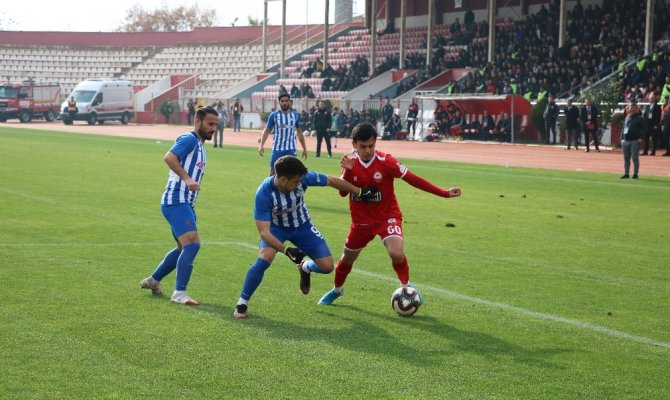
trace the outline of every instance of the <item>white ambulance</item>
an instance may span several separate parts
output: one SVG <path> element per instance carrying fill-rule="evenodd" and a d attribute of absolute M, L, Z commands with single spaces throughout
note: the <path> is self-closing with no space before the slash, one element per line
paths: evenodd
<path fill-rule="evenodd" d="M 60 117 L 66 125 L 70 125 L 75 121 L 86 121 L 89 125 L 102 124 L 108 121 L 119 121 L 123 124 L 127 124 L 130 119 L 134 117 L 134 95 L 132 82 L 125 80 L 115 80 L 89 79 L 78 84 L 62 104 Z M 76 107 L 69 106 L 72 97 L 76 103 Z"/>

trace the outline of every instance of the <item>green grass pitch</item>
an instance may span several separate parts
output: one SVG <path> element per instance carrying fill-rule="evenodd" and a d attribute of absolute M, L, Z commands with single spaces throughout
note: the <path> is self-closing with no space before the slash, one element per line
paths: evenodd
<path fill-rule="evenodd" d="M 318 298 L 332 287 L 332 276 L 314 275 L 310 295 L 300 294 L 298 273 L 285 257 L 278 256 L 252 300 L 247 321 L 234 320 L 232 314 L 247 268 L 257 256 L 257 235 L 252 214 L 254 192 L 268 171 L 267 158 L 259 158 L 254 149 L 237 147 L 208 148 L 208 167 L 196 208 L 202 243 L 188 291 L 203 304 L 195 309 L 169 303 L 169 296 L 155 297 L 138 286 L 174 243 L 158 206 L 168 172 L 162 158 L 172 142 L 0 128 L 0 281 L 3 287 L 0 326 L 2 373 L 0 399 L 521 399 L 667 399 L 670 395 L 670 268 L 668 246 L 670 235 L 670 185 L 666 177 L 621 182 L 616 175 L 538 170 L 401 159 L 412 171 L 443 187 L 460 186 L 463 197 L 443 200 L 398 181 L 395 188 L 404 213 L 405 246 L 413 282 L 427 299 L 414 317 L 400 318 L 390 307 L 390 295 L 398 284 L 382 244 L 376 240 L 362 254 L 348 280 L 345 295 L 332 307 L 317 306 Z M 332 188 L 309 188 L 306 197 L 312 217 L 338 259 L 349 222 L 347 203 Z M 309 159 L 309 169 L 339 175 L 338 159 Z M 172 292 L 173 274 L 163 281 L 165 292 Z"/>

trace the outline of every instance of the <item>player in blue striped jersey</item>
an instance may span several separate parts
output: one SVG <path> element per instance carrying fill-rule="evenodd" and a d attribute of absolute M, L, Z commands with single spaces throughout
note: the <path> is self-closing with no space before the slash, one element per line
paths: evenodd
<path fill-rule="evenodd" d="M 281 110 L 277 110 L 270 114 L 265 128 L 262 134 L 258 151 L 262 157 L 264 154 L 264 145 L 269 135 L 274 131 L 273 143 L 270 164 L 270 175 L 274 175 L 274 166 L 276 161 L 281 157 L 285 155 L 296 156 L 296 137 L 300 144 L 303 150 L 301 155 L 303 159 L 307 159 L 307 150 L 301 124 L 300 114 L 291 109 L 292 103 L 290 96 L 286 93 L 281 93 L 278 98 Z"/>
<path fill-rule="evenodd" d="M 311 186 L 330 186 L 342 192 L 348 192 L 355 196 L 361 196 L 361 189 L 339 178 L 309 171 L 299 159 L 293 156 L 283 156 L 277 160 L 275 166 L 276 174 L 265 179 L 258 188 L 255 198 L 254 216 L 257 229 L 261 238 L 258 258 L 248 269 L 239 299 L 234 312 L 235 318 L 246 318 L 249 300 L 262 281 L 265 272 L 270 266 L 277 252 L 287 255 L 297 266 L 300 273 L 300 288 L 305 295 L 310 291 L 310 272 L 328 274 L 334 270 L 333 258 L 325 240 L 311 220 L 304 198 L 307 188 Z M 289 241 L 298 247 L 287 247 L 284 241 Z M 312 260 L 303 260 L 307 254 Z"/>
<path fill-rule="evenodd" d="M 218 113 L 212 107 L 205 107 L 197 110 L 194 121 L 195 129 L 177 138 L 176 142 L 166 154 L 164 160 L 170 170 L 166 187 L 161 200 L 161 209 L 164 216 L 170 225 L 173 237 L 176 241 L 176 247 L 167 253 L 152 275 L 141 281 L 141 288 L 150 289 L 155 296 L 161 294 L 160 281 L 167 275 L 176 269 L 176 278 L 175 289 L 170 300 L 175 303 L 189 305 L 198 305 L 199 303 L 187 295 L 186 290 L 193 268 L 193 262 L 200 248 L 200 241 L 197 229 L 194 205 L 198 195 L 206 166 L 206 158 L 204 142 L 211 139 L 216 129 L 218 122 Z"/>

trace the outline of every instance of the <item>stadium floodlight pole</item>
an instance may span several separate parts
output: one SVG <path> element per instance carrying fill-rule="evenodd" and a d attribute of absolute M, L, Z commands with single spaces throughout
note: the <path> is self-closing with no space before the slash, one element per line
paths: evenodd
<path fill-rule="evenodd" d="M 268 0 L 264 0 L 264 14 L 263 18 L 262 39 L 262 72 L 266 72 L 267 68 L 267 29 Z"/>
<path fill-rule="evenodd" d="M 328 44 L 329 22 L 329 0 L 325 0 L 325 21 L 324 25 L 325 29 L 324 28 L 323 59 L 323 64 L 324 68 L 325 68 L 328 61 Z"/>
<path fill-rule="evenodd" d="M 488 0 L 488 20 L 489 24 L 488 47 L 488 54 L 487 58 L 488 62 L 493 63 L 494 61 L 494 50 L 496 26 L 495 20 L 496 16 L 496 0 Z"/>
<path fill-rule="evenodd" d="M 427 42 L 426 51 L 426 66 L 430 66 L 432 65 L 431 61 L 433 40 L 433 31 L 434 23 L 433 25 L 434 4 L 434 0 L 428 0 L 428 24 L 427 37 L 426 44 Z"/>
<path fill-rule="evenodd" d="M 654 0 L 647 0 L 646 14 L 645 29 L 645 55 L 650 55 L 653 51 L 653 38 L 654 4 Z"/>
<path fill-rule="evenodd" d="M 559 13 L 559 29 L 558 48 L 562 48 L 564 45 L 566 37 L 567 11 L 567 0 L 560 0 Z"/>
<path fill-rule="evenodd" d="M 399 69 L 405 69 L 405 45 L 406 37 L 405 39 L 406 21 L 406 0 L 401 0 L 400 31 L 400 38 L 399 61 Z"/>
<path fill-rule="evenodd" d="M 371 17 L 370 24 L 371 46 L 371 53 L 370 70 L 371 76 L 375 74 L 377 69 L 376 64 L 376 31 L 377 11 L 376 13 L 377 7 L 377 0 L 371 0 L 371 13 L 370 11 Z"/>
<path fill-rule="evenodd" d="M 280 74 L 279 78 L 282 79 L 284 78 L 285 59 L 286 49 L 286 0 L 282 0 L 282 15 L 281 38 L 281 57 L 280 70 Z"/>

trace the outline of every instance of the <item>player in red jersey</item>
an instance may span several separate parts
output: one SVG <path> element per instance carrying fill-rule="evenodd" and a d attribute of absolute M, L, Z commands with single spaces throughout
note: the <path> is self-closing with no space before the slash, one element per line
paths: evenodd
<path fill-rule="evenodd" d="M 391 155 L 375 150 L 377 131 L 371 123 L 363 123 L 356 126 L 352 133 L 353 144 L 356 154 L 343 156 L 341 160 L 343 171 L 342 178 L 366 191 L 373 191 L 376 195 L 364 202 L 358 196 L 350 196 L 349 202 L 352 221 L 344 246 L 343 253 L 336 268 L 333 289 L 320 298 L 319 305 L 329 305 L 343 293 L 343 285 L 361 251 L 376 235 L 381 238 L 391 259 L 392 265 L 402 285 L 406 286 L 409 282 L 409 266 L 403 250 L 402 215 L 394 191 L 394 179 L 402 179 L 414 187 L 441 197 L 459 197 L 462 191 L 456 187 L 445 190 L 412 173 Z M 347 192 L 340 192 L 341 196 L 347 196 Z"/>

